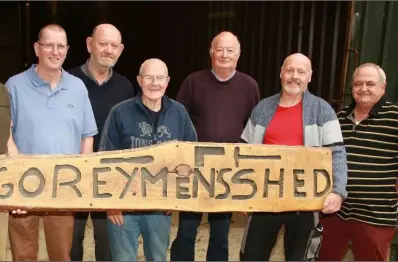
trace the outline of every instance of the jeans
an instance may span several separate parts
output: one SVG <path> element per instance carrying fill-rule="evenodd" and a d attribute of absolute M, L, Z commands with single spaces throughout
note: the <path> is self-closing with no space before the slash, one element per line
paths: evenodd
<path fill-rule="evenodd" d="M 137 259 L 138 239 L 140 234 L 142 234 L 143 240 L 143 245 L 146 261 L 167 261 L 167 250 L 169 246 L 170 239 L 171 215 L 165 215 L 164 212 L 125 212 L 123 215 L 124 223 L 121 227 L 114 224 L 108 219 L 108 224 L 111 252 L 113 261 L 136 261 Z"/>
<path fill-rule="evenodd" d="M 90 214 L 93 225 L 94 236 L 95 244 L 95 261 L 111 261 L 111 254 L 109 245 L 109 241 L 107 223 L 107 212 L 76 212 L 75 214 L 74 227 L 72 247 L 70 255 L 72 261 L 82 261 L 83 257 L 83 243 L 85 235 L 85 230 L 89 214 Z"/>
<path fill-rule="evenodd" d="M 202 213 L 180 212 L 179 217 L 179 226 L 176 239 L 173 241 L 171 249 L 171 261 L 195 261 L 195 242 L 197 234 L 197 230 L 202 218 Z M 228 240 L 230 221 L 233 213 L 208 213 L 208 219 L 210 226 L 210 236 L 206 259 L 208 261 L 229 261 L 228 246 Z"/>

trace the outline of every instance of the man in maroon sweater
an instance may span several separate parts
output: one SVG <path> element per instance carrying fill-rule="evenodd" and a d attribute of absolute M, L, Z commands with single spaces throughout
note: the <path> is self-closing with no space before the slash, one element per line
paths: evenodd
<path fill-rule="evenodd" d="M 235 69 L 240 55 L 240 44 L 236 36 L 229 32 L 222 32 L 213 39 L 210 50 L 210 55 L 212 62 L 212 69 L 205 69 L 191 74 L 184 81 L 177 96 L 177 100 L 184 105 L 189 113 L 196 130 L 199 142 L 215 142 L 238 143 L 241 135 L 252 110 L 259 101 L 260 96 L 257 82 L 251 77 Z M 202 213 L 180 212 L 178 234 L 171 247 L 171 261 L 195 261 L 194 251 L 197 229 L 201 221 Z M 228 261 L 228 238 L 231 213 L 209 213 L 208 218 L 210 226 L 210 236 L 206 261 Z"/>

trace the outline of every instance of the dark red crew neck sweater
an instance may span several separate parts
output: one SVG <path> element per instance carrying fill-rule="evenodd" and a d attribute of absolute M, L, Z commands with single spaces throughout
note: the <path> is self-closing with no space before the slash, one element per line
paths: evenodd
<path fill-rule="evenodd" d="M 209 69 L 193 73 L 186 78 L 181 86 L 177 96 L 177 101 L 183 104 L 190 115 L 197 132 L 199 142 L 218 142 L 237 143 L 250 116 L 252 109 L 256 106 L 260 99 L 258 84 L 253 78 L 243 73 L 236 71 L 235 75 L 229 80 L 224 82 L 219 81 Z"/>

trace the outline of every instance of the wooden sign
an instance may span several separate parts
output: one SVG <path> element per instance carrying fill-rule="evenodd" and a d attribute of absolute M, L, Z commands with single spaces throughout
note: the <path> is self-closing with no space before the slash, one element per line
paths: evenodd
<path fill-rule="evenodd" d="M 261 145 L 204 143 L 170 142 L 140 149 L 106 152 L 83 155 L 38 155 L 0 156 L 0 209 L 7 210 L 18 208 L 50 211 L 55 209 L 66 210 L 169 210 L 208 212 L 240 211 L 245 212 L 265 211 L 274 212 L 287 211 L 318 210 L 322 209 L 323 201 L 332 188 L 332 165 L 331 150 L 327 148 L 268 146 Z"/>

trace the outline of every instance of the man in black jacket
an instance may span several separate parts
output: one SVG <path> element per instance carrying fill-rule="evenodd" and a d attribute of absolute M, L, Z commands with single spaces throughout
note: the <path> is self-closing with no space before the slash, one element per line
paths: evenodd
<path fill-rule="evenodd" d="M 112 107 L 122 101 L 134 97 L 135 91 L 130 81 L 125 77 L 115 72 L 113 68 L 124 49 L 121 34 L 117 28 L 110 24 L 101 24 L 95 27 L 91 36 L 87 38 L 86 42 L 88 52 L 90 56 L 86 63 L 71 70 L 69 72 L 82 80 L 87 87 L 96 122 L 99 132 L 94 138 L 94 143 L 93 148 L 94 152 L 98 152 L 99 139 L 107 116 Z M 111 257 L 107 224 L 107 219 L 106 212 L 91 212 L 90 215 L 93 223 L 95 244 L 95 253 L 97 261 L 110 261 Z M 89 212 L 75 212 L 75 219 L 71 257 L 71 261 L 82 261 L 83 257 L 83 243 L 86 223 L 88 218 Z"/>

